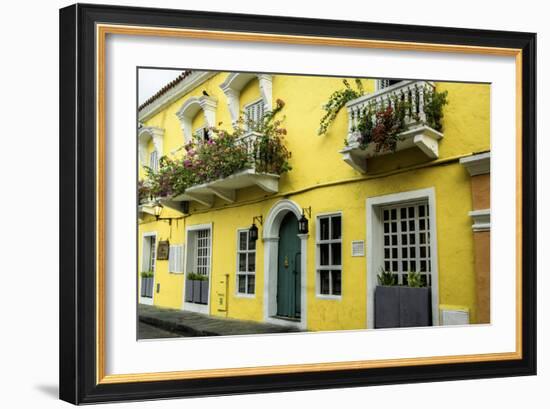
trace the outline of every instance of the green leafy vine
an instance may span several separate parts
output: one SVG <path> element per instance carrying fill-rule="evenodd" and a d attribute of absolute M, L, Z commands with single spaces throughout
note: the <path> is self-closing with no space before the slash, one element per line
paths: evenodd
<path fill-rule="evenodd" d="M 344 89 L 337 90 L 330 95 L 327 103 L 322 106 L 325 112 L 324 116 L 320 119 L 320 125 L 318 131 L 318 135 L 322 135 L 326 134 L 329 127 L 335 119 L 338 113 L 346 104 L 348 102 L 365 94 L 363 86 L 360 79 L 355 79 L 355 82 L 357 89 L 353 89 L 347 80 L 343 78 Z"/>

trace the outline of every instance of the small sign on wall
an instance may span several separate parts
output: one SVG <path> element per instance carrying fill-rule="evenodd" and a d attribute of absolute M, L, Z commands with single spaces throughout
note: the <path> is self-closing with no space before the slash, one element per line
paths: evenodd
<path fill-rule="evenodd" d="M 362 239 L 358 241 L 353 241 L 351 242 L 352 246 L 352 257 L 364 257 L 365 255 L 365 243 Z"/>
<path fill-rule="evenodd" d="M 157 252 L 157 260 L 168 260 L 169 256 L 169 241 L 159 241 Z"/>

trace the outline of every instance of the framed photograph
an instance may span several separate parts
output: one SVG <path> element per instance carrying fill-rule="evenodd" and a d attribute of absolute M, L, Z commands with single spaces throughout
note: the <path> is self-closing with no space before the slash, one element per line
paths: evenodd
<path fill-rule="evenodd" d="M 314 389 L 536 374 L 536 185 L 535 126 L 536 34 L 527 33 L 126 7 L 75 5 L 60 10 L 60 184 L 61 188 L 60 263 L 60 399 L 76 404 L 115 401 Z"/>

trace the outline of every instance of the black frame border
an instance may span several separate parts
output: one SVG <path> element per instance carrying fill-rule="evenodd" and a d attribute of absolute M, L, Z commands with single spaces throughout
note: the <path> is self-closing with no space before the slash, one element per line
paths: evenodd
<path fill-rule="evenodd" d="M 60 399 L 75 404 L 182 397 L 305 390 L 391 384 L 529 375 L 536 375 L 536 86 L 536 33 L 481 30 L 314 19 L 131 7 L 76 4 L 60 10 L 60 283 L 60 379 Z M 522 359 L 514 360 L 330 371 L 130 383 L 96 384 L 96 142 L 96 126 L 95 27 L 97 23 L 168 27 L 326 37 L 509 48 L 522 49 L 522 139 L 522 324 Z"/>

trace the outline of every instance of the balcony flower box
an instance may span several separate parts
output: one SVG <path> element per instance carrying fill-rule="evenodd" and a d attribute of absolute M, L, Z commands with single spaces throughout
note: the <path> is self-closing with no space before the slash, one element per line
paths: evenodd
<path fill-rule="evenodd" d="M 429 160 L 439 158 L 439 142 L 443 138 L 443 134 L 430 125 L 424 105 L 425 94 L 436 92 L 434 84 L 427 81 L 402 81 L 391 86 L 348 102 L 346 106 L 348 113 L 348 135 L 346 141 L 346 145 L 340 152 L 344 161 L 356 170 L 362 173 L 367 173 L 367 160 L 372 157 L 413 148 L 419 148 Z M 357 129 L 362 117 L 367 110 L 380 111 L 395 103 L 396 100 L 405 103 L 409 108 L 404 118 L 405 128 L 400 134 L 394 149 L 390 150 L 377 150 L 374 143 L 369 143 L 366 147 L 361 144 L 361 134 Z"/>
<path fill-rule="evenodd" d="M 178 208 L 181 201 L 194 201 L 207 207 L 212 207 L 215 197 L 230 203 L 236 202 L 236 190 L 256 186 L 269 193 L 278 193 L 280 174 L 288 170 L 286 160 L 281 153 L 285 149 L 278 140 L 268 140 L 267 144 L 259 132 L 250 131 L 237 138 L 223 135 L 224 141 L 216 140 L 201 143 L 197 149 L 205 151 L 216 148 L 203 147 L 207 145 L 224 144 L 223 155 L 218 154 L 213 156 L 221 163 L 211 163 L 206 170 L 210 173 L 204 177 L 204 168 L 193 169 L 188 172 L 198 172 L 197 178 L 191 175 L 191 182 L 185 188 L 183 193 L 170 195 L 161 200 L 165 206 Z M 177 166 L 192 166 L 189 159 L 184 159 Z M 224 162 L 227 156 L 231 156 L 231 164 Z M 215 175 L 222 175 L 216 178 Z"/>

